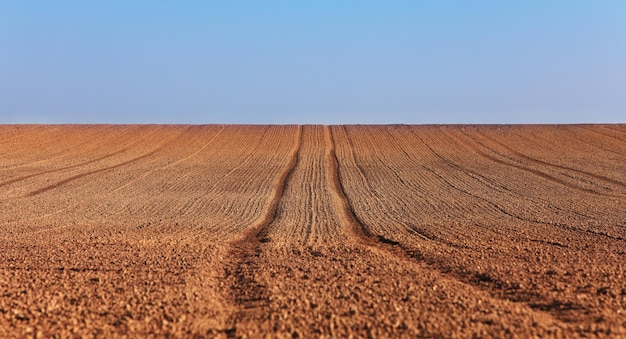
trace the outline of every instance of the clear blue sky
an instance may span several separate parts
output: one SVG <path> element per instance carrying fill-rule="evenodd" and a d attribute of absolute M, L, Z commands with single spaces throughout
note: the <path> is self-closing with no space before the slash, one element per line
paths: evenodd
<path fill-rule="evenodd" d="M 0 123 L 429 123 L 539 123 L 626 122 L 626 1 L 446 1 L 321 1 L 24 1 L 0 1 Z"/>

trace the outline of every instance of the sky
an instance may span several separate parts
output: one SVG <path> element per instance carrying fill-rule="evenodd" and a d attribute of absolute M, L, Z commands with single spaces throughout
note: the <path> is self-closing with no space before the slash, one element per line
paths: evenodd
<path fill-rule="evenodd" d="M 577 123 L 626 123 L 626 1 L 531 0 L 525 1 L 414 1 L 323 0 L 309 1 L 81 1 L 0 1 L 0 123 L 135 123 L 332 124 Z"/>

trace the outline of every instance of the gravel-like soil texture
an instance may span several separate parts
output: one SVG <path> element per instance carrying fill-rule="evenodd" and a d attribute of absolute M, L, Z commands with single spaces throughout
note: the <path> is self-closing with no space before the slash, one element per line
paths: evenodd
<path fill-rule="evenodd" d="M 47 337 L 287 337 L 291 338 L 358 337 L 626 337 L 626 125 L 449 126 L 332 126 L 174 125 L 4 125 L 0 127 L 0 338 Z"/>

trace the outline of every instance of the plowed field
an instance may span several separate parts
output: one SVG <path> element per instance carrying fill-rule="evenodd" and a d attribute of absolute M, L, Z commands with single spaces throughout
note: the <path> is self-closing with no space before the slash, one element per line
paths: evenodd
<path fill-rule="evenodd" d="M 506 126 L 305 126 L 23 125 L 0 125 L 0 337 L 135 337 L 139 336 L 210 337 L 407 337 L 540 336 L 571 337 L 626 337 L 626 125 Z"/>

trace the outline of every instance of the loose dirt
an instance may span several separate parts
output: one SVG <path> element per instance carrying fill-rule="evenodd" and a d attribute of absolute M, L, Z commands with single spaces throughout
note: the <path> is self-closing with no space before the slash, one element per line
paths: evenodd
<path fill-rule="evenodd" d="M 477 126 L 473 125 L 292 126 L 214 125 L 205 126 L 127 125 L 3 125 L 0 134 L 0 337 L 349 337 L 626 337 L 626 125 Z"/>

